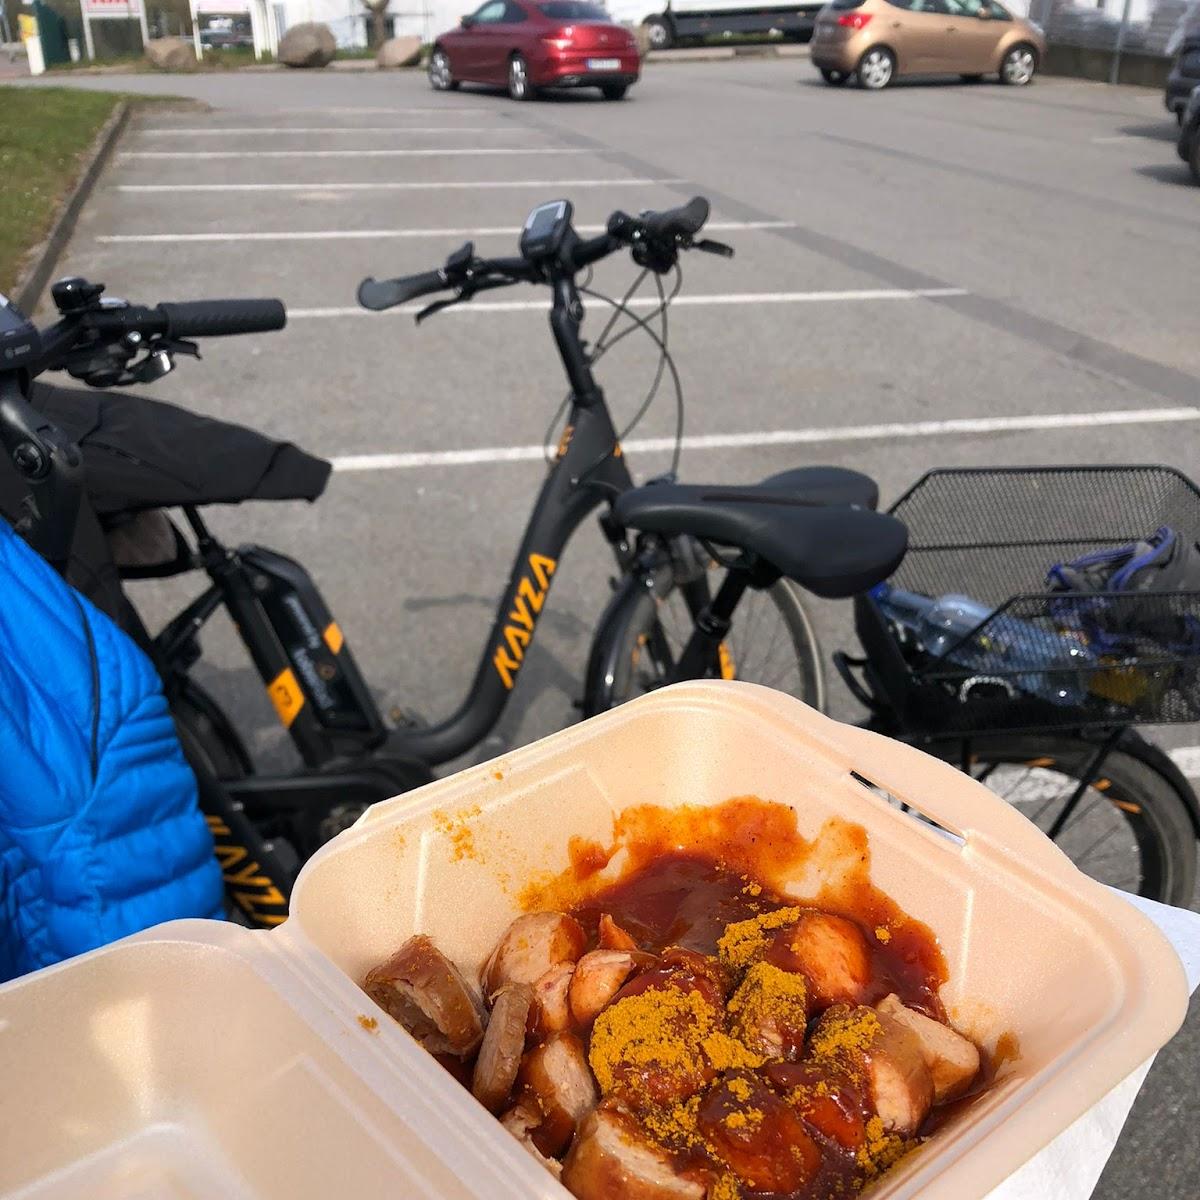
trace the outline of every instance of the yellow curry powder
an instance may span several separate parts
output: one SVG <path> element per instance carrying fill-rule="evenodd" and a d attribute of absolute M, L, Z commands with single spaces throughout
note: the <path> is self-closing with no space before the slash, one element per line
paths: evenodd
<path fill-rule="evenodd" d="M 748 1044 L 754 1043 L 762 1030 L 773 1027 L 779 1031 L 786 1027 L 804 1031 L 807 1008 L 807 990 L 805 977 L 801 974 L 785 971 L 765 961 L 752 965 L 726 1006 L 733 1020 L 732 1031 L 735 1037 Z"/>
<path fill-rule="evenodd" d="M 863 1169 L 866 1179 L 871 1179 L 886 1171 L 917 1146 L 917 1142 L 886 1131 L 880 1118 L 874 1115 L 866 1122 L 866 1137 L 856 1156 L 858 1166 Z"/>
<path fill-rule="evenodd" d="M 788 907 L 768 912 L 747 920 L 728 924 L 718 944 L 718 953 L 721 961 L 731 968 L 739 970 L 749 966 L 766 951 L 770 940 L 769 933 L 795 923 L 799 918 L 801 910 L 797 907 Z"/>
<path fill-rule="evenodd" d="M 811 1035 L 808 1046 L 810 1054 L 819 1061 L 837 1060 L 842 1063 L 853 1062 L 866 1052 L 883 1031 L 882 1025 L 873 1010 L 863 1007 L 855 1007 L 839 1004 L 827 1009 Z"/>
<path fill-rule="evenodd" d="M 701 1061 L 702 1043 L 716 1028 L 716 1013 L 697 991 L 671 987 L 649 989 L 623 999 L 603 1010 L 596 1020 L 591 1035 L 589 1061 L 602 1093 L 607 1095 L 621 1081 L 620 1076 L 647 1071 L 691 1075 Z"/>
<path fill-rule="evenodd" d="M 736 1176 L 732 1174 L 723 1174 L 710 1188 L 707 1194 L 708 1200 L 741 1200 L 741 1190 Z"/>

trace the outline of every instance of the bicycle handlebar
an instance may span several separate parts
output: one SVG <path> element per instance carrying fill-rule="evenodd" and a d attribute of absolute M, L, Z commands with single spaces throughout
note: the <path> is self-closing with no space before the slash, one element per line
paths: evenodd
<path fill-rule="evenodd" d="M 134 333 L 142 335 L 186 338 L 193 337 L 224 336 L 281 330 L 286 324 L 286 309 L 281 301 L 274 299 L 228 299 L 161 303 L 153 307 L 130 305 L 102 307 L 88 313 L 80 324 L 79 333 L 93 331 L 108 340 Z"/>
<path fill-rule="evenodd" d="M 582 240 L 570 230 L 555 264 L 518 258 L 477 259 L 470 243 L 453 253 L 441 269 L 387 280 L 363 279 L 357 294 L 360 305 L 372 311 L 382 311 L 424 296 L 457 288 L 460 300 L 468 299 L 478 290 L 522 281 L 551 282 L 553 266 L 575 273 L 624 248 L 631 248 L 636 263 L 662 274 L 672 268 L 680 250 L 694 248 L 727 255 L 733 252 L 717 242 L 693 241 L 708 219 L 711 205 L 704 197 L 696 197 L 683 206 L 659 212 L 648 211 L 634 217 L 618 210 L 609 218 L 604 234 Z M 426 313 L 456 302 L 449 300 L 435 303 Z"/>

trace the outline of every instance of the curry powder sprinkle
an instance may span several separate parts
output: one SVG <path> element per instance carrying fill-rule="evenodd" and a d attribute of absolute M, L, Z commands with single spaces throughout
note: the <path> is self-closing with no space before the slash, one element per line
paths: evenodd
<path fill-rule="evenodd" d="M 866 1122 L 866 1136 L 856 1155 L 857 1164 L 863 1170 L 866 1179 L 872 1179 L 888 1170 L 917 1146 L 917 1142 L 886 1131 L 880 1118 L 874 1115 Z"/>
<path fill-rule="evenodd" d="M 733 1020 L 732 1033 L 748 1046 L 754 1044 L 764 1029 L 773 1028 L 779 1030 L 789 1027 L 804 1032 L 807 1007 L 807 990 L 805 977 L 798 973 L 785 971 L 767 962 L 759 962 L 751 966 L 726 1007 Z"/>
<path fill-rule="evenodd" d="M 717 1014 L 698 991 L 670 986 L 649 989 L 618 1001 L 602 1011 L 595 1021 L 590 1040 L 589 1061 L 602 1093 L 608 1095 L 627 1075 L 634 1077 L 643 1072 L 660 1072 L 667 1075 L 694 1075 L 702 1063 L 702 1042 L 716 1030 Z"/>
<path fill-rule="evenodd" d="M 884 926 L 877 926 L 874 930 L 875 938 L 882 944 L 886 944 L 891 941 L 892 933 Z"/>
<path fill-rule="evenodd" d="M 883 1027 L 873 1010 L 860 1006 L 855 1007 L 839 1004 L 827 1009 L 813 1031 L 809 1041 L 809 1053 L 818 1060 L 842 1060 L 855 1058 L 866 1052 L 883 1032 Z"/>
<path fill-rule="evenodd" d="M 722 962 L 737 971 L 748 967 L 766 951 L 770 940 L 769 933 L 795 923 L 799 918 L 801 910 L 797 907 L 788 907 L 771 911 L 750 919 L 729 924 L 718 942 L 718 953 Z"/>
<path fill-rule="evenodd" d="M 710 1188 L 707 1194 L 708 1200 L 741 1200 L 741 1192 L 736 1175 L 726 1173 L 722 1175 Z"/>

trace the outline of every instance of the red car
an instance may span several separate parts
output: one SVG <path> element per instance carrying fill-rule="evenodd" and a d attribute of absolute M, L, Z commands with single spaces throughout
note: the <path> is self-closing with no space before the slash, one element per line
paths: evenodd
<path fill-rule="evenodd" d="M 613 22 L 603 8 L 586 0 L 487 0 L 475 13 L 462 19 L 460 27 L 436 39 L 429 62 L 429 79 L 434 90 L 452 90 L 464 82 L 504 85 L 515 100 L 531 100 L 540 88 L 597 87 L 607 100 L 620 100 L 640 75 L 640 54 L 631 32 Z"/>

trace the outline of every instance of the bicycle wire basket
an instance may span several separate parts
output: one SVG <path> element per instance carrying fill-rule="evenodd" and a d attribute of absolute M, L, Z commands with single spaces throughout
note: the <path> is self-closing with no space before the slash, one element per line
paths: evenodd
<path fill-rule="evenodd" d="M 1168 466 L 1127 466 L 937 469 L 924 476 L 889 510 L 909 528 L 909 553 L 888 584 L 929 598 L 962 593 L 994 611 L 937 658 L 926 651 L 870 599 L 877 630 L 885 628 L 896 652 L 888 656 L 907 673 L 901 707 L 905 722 L 935 734 L 1200 721 L 1200 591 L 1049 591 L 1046 578 L 1051 567 L 1094 552 L 1144 540 L 1168 525 L 1187 543 L 1200 541 L 1200 490 L 1184 475 Z"/>

